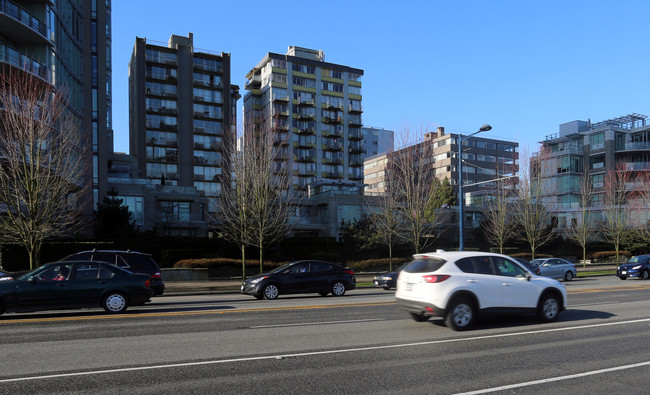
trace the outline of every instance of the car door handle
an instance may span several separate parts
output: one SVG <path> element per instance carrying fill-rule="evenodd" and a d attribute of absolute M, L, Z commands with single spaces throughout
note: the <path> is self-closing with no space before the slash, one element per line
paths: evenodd
<path fill-rule="evenodd" d="M 468 279 L 467 282 L 470 283 L 477 283 L 478 281 L 479 280 L 472 279 Z"/>

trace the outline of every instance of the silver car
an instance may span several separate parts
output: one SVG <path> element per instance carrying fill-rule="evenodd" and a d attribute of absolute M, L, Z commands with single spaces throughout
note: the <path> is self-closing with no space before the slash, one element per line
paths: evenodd
<path fill-rule="evenodd" d="M 543 258 L 539 259 L 535 259 L 530 262 L 533 264 L 537 264 L 540 271 L 540 275 L 550 277 L 556 279 L 562 279 L 566 281 L 570 281 L 577 276 L 577 269 L 575 265 L 561 258 Z"/>

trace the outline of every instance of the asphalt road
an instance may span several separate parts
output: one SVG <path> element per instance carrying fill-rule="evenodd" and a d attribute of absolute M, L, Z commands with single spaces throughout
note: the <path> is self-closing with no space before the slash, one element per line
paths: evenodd
<path fill-rule="evenodd" d="M 150 305 L 130 308 L 126 315 L 110 316 L 99 310 L 4 315 L 0 320 L 0 348 L 2 352 L 0 375 L 0 393 L 169 393 L 248 393 L 336 393 L 487 393 L 647 393 L 650 386 L 650 307 L 650 281 L 628 280 L 624 282 L 610 276 L 578 279 L 567 284 L 569 307 L 555 324 L 539 324 L 533 316 L 507 316 L 481 320 L 475 330 L 459 333 L 447 329 L 438 318 L 418 324 L 397 308 L 392 292 L 372 289 L 354 290 L 344 297 L 293 296 L 265 302 L 234 294 L 155 298 Z"/>

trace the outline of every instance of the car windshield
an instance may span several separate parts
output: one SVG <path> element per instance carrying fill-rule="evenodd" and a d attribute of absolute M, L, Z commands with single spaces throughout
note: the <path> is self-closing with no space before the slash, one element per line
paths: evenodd
<path fill-rule="evenodd" d="M 48 269 L 48 267 L 44 266 L 43 266 L 36 269 L 30 271 L 21 275 L 22 276 L 17 277 L 16 280 L 25 280 L 35 275 Z"/>
<path fill-rule="evenodd" d="M 630 263 L 647 263 L 650 257 L 650 256 L 634 256 L 627 262 Z"/>

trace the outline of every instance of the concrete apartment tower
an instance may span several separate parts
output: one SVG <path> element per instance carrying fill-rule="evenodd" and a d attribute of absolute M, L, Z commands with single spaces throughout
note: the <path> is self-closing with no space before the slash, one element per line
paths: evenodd
<path fill-rule="evenodd" d="M 239 97 L 239 86 L 231 85 L 230 70 L 230 53 L 196 52 L 193 43 L 193 36 L 190 32 L 188 37 L 172 35 L 166 46 L 149 42 L 144 38 L 137 37 L 129 66 L 130 152 L 136 159 L 140 177 L 144 178 L 147 185 L 161 185 L 187 187 L 190 194 L 193 187 L 207 198 L 208 203 L 207 212 L 216 211 L 216 200 L 222 188 L 223 164 L 230 156 L 223 151 L 230 140 L 236 137 L 236 102 Z M 190 199 L 183 201 L 182 197 L 174 201 L 162 202 L 161 210 L 171 212 L 176 219 L 184 218 L 189 219 L 197 215 L 203 216 L 204 208 L 194 207 Z"/>
<path fill-rule="evenodd" d="M 111 13 L 110 1 L 91 0 L 79 1 L 68 0 L 44 1 L 2 0 L 0 4 L 0 68 L 11 67 L 25 70 L 68 92 L 70 113 L 79 120 L 79 141 L 89 143 L 82 147 L 84 157 L 88 159 L 88 182 L 92 182 L 92 187 L 88 189 L 92 195 L 80 200 L 89 203 L 84 206 L 85 214 L 90 219 L 95 208 L 107 191 L 107 163 L 113 151 L 113 141 L 111 103 Z"/>
<path fill-rule="evenodd" d="M 290 46 L 286 55 L 269 53 L 247 74 L 246 93 L 244 100 L 244 131 L 256 124 L 261 124 L 265 130 L 274 133 L 274 143 L 280 151 L 284 163 L 291 171 L 294 191 L 307 191 L 309 185 L 316 183 L 362 183 L 363 173 L 361 119 L 362 110 L 361 81 L 363 70 L 337 64 L 325 62 L 323 51 Z"/>

